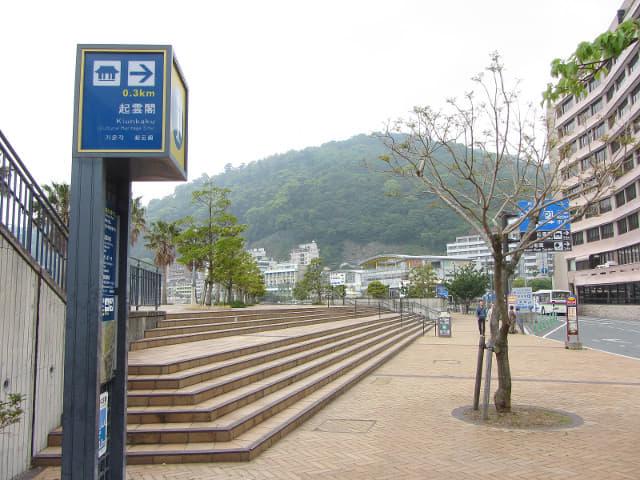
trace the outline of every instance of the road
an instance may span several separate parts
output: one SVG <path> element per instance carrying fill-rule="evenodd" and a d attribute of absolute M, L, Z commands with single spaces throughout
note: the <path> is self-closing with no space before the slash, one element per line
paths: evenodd
<path fill-rule="evenodd" d="M 579 337 L 583 346 L 594 349 L 640 359 L 640 321 L 605 319 L 584 316 L 579 318 Z M 566 327 L 564 321 L 561 324 L 549 332 L 544 334 L 543 337 L 560 341 L 566 341 Z M 561 317 L 563 321 L 565 317 Z"/>

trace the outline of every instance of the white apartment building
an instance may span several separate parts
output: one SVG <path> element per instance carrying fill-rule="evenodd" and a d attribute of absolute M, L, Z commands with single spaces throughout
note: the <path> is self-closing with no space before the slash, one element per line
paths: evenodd
<path fill-rule="evenodd" d="M 470 235 L 468 236 L 456 237 L 455 242 L 446 244 L 447 252 L 447 256 L 454 257 L 470 258 L 474 259 L 479 268 L 489 273 L 493 272 L 493 259 L 486 243 L 479 235 Z M 553 273 L 553 253 L 545 252 L 528 252 L 523 254 L 516 270 L 516 275 L 527 279 L 535 277 L 538 274 L 548 275 Z"/>
<path fill-rule="evenodd" d="M 291 250 L 289 263 L 292 263 L 302 265 L 309 265 L 312 259 L 319 258 L 320 256 L 318 246 L 315 240 L 305 244 L 301 244 L 297 247 Z"/>
<path fill-rule="evenodd" d="M 639 220 L 640 204 L 640 45 L 637 41 L 610 65 L 606 77 L 591 81 L 583 98 L 566 97 L 556 103 L 550 113 L 560 145 L 552 151 L 552 161 L 561 162 L 562 176 L 561 180 L 572 205 L 579 200 L 571 196 L 586 183 L 593 164 L 622 160 L 618 176 L 610 189 L 610 194 L 587 212 L 584 217 L 572 223 L 573 251 L 556 255 L 556 288 L 568 288 L 577 295 L 581 311 L 594 314 L 626 317 L 640 310 L 640 238 Z M 640 17 L 640 0 L 625 0 L 609 29 L 615 30 L 620 21 Z M 619 141 L 625 136 L 634 141 L 630 143 Z"/>

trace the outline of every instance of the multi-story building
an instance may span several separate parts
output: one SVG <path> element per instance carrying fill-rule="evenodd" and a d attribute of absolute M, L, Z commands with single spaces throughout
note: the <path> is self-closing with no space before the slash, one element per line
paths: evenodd
<path fill-rule="evenodd" d="M 589 209 L 583 217 L 572 223 L 573 251 L 556 255 L 556 287 L 568 288 L 576 294 L 583 312 L 613 316 L 627 316 L 640 310 L 640 233 L 639 226 L 640 198 L 638 194 L 640 189 L 640 45 L 637 41 L 624 51 L 608 68 L 608 74 L 597 80 L 593 78 L 587 85 L 587 93 L 580 98 L 569 96 L 559 100 L 549 112 L 560 144 L 552 152 L 552 161 L 560 163 L 562 175 L 561 182 L 572 204 L 578 201 L 575 193 L 588 184 L 593 165 L 621 161 L 621 166 L 617 177 L 601 201 Z M 625 0 L 609 28 L 614 31 L 621 21 L 640 17 L 640 0 Z"/>
<path fill-rule="evenodd" d="M 493 259 L 486 243 L 480 235 L 467 235 L 469 236 L 456 237 L 455 242 L 446 244 L 447 252 L 447 256 L 456 257 L 470 258 L 474 259 L 479 268 L 489 273 L 493 273 Z M 516 275 L 528 279 L 534 277 L 539 274 L 548 275 L 553 273 L 553 253 L 547 252 L 525 252 L 522 256 L 516 270 Z"/>
<path fill-rule="evenodd" d="M 379 255 L 363 261 L 360 265 L 363 270 L 361 274 L 361 286 L 363 295 L 369 284 L 374 281 L 378 281 L 388 287 L 392 296 L 397 296 L 409 278 L 410 270 L 415 267 L 420 267 L 429 264 L 433 265 L 439 282 L 450 279 L 456 267 L 460 267 L 475 260 L 458 256 L 452 257 L 444 256 L 426 255 L 420 256 L 391 254 L 393 255 Z"/>
<path fill-rule="evenodd" d="M 468 236 L 456 237 L 455 242 L 446 244 L 447 256 L 458 256 L 462 257 L 473 258 L 479 267 L 487 272 L 492 271 L 493 259 L 486 243 L 479 235 L 466 235 Z"/>
<path fill-rule="evenodd" d="M 301 244 L 297 247 L 291 250 L 289 263 L 292 263 L 302 265 L 309 265 L 312 260 L 320 256 L 318 247 L 315 240 L 311 242 L 306 244 Z"/>

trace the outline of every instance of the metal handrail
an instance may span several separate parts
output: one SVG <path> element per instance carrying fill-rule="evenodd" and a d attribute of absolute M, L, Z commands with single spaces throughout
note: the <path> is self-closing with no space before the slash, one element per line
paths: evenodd
<path fill-rule="evenodd" d="M 2 132 L 0 130 L 0 222 L 16 240 L 51 277 L 62 290 L 66 290 L 68 229 L 46 197 Z"/>
<path fill-rule="evenodd" d="M 154 306 L 157 311 L 161 299 L 161 293 L 162 273 L 159 268 L 155 265 L 136 258 L 129 257 L 129 301 L 130 307 L 135 307 L 137 311 L 140 306 Z"/>

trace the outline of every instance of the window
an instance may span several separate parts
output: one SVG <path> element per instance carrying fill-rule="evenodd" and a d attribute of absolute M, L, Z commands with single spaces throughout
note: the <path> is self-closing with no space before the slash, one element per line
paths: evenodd
<path fill-rule="evenodd" d="M 639 85 L 632 91 L 631 96 L 631 100 L 633 104 L 637 103 L 638 100 L 640 100 L 640 85 Z"/>
<path fill-rule="evenodd" d="M 604 213 L 608 212 L 612 210 L 611 197 L 607 197 L 607 198 L 601 200 L 599 206 L 600 213 Z"/>
<path fill-rule="evenodd" d="M 637 229 L 639 225 L 638 220 L 638 214 L 637 212 L 627 217 L 628 221 L 628 223 L 629 231 Z"/>
<path fill-rule="evenodd" d="M 589 169 L 592 165 L 592 157 L 586 157 L 588 158 L 583 158 L 580 163 L 581 163 L 582 172 L 583 171 L 585 171 Z"/>
<path fill-rule="evenodd" d="M 610 145 L 612 155 L 616 153 L 621 147 L 621 143 L 617 141 L 612 141 Z"/>
<path fill-rule="evenodd" d="M 619 76 L 615 81 L 615 86 L 616 90 L 619 90 L 621 86 L 625 79 L 626 75 L 625 71 L 623 70 Z"/>
<path fill-rule="evenodd" d="M 591 205 L 586 208 L 585 216 L 586 218 L 590 218 L 598 215 L 598 206 L 596 205 Z"/>
<path fill-rule="evenodd" d="M 615 197 L 616 207 L 620 207 L 626 203 L 624 190 L 622 190 L 616 194 Z"/>
<path fill-rule="evenodd" d="M 600 227 L 600 235 L 602 239 L 605 239 L 610 238 L 614 236 L 614 232 L 613 223 L 607 223 L 609 224 L 605 224 Z"/>
<path fill-rule="evenodd" d="M 562 114 L 566 114 L 574 105 L 574 99 L 572 95 L 571 97 L 562 104 Z"/>
<path fill-rule="evenodd" d="M 620 235 L 626 233 L 628 230 L 627 226 L 627 222 L 626 218 L 622 219 L 617 221 L 618 235 Z"/>
<path fill-rule="evenodd" d="M 619 120 L 623 118 L 626 112 L 628 107 L 628 103 L 627 99 L 625 99 L 616 110 L 616 118 Z"/>
<path fill-rule="evenodd" d="M 588 134 L 586 132 L 585 134 L 579 137 L 579 147 L 582 148 L 586 147 L 590 142 L 591 140 Z"/>
<path fill-rule="evenodd" d="M 592 103 L 591 108 L 591 114 L 593 115 L 602 110 L 603 106 L 603 101 L 601 96 L 599 99 Z"/>
<path fill-rule="evenodd" d="M 605 134 L 605 126 L 604 122 L 602 122 L 596 126 L 592 131 L 593 140 L 597 140 Z"/>
<path fill-rule="evenodd" d="M 598 227 L 593 227 L 595 228 L 588 229 L 587 232 L 587 242 L 592 242 L 600 240 L 600 231 Z"/>
<path fill-rule="evenodd" d="M 588 91 L 591 92 L 601 84 L 601 82 L 600 78 L 593 78 L 589 81 L 588 86 Z"/>
<path fill-rule="evenodd" d="M 605 96 L 606 96 L 607 103 L 608 102 L 612 99 L 615 93 L 615 86 L 611 86 L 607 91 Z"/>
<path fill-rule="evenodd" d="M 631 59 L 628 64 L 628 73 L 631 74 L 636 68 L 638 64 L 638 59 L 639 57 L 637 52 Z"/>
<path fill-rule="evenodd" d="M 589 110 L 588 108 L 578 113 L 577 117 L 577 121 L 578 125 L 583 125 L 586 121 L 590 116 L 591 115 Z M 639 89 L 640 91 L 640 86 Z"/>
<path fill-rule="evenodd" d="M 634 183 L 625 188 L 626 199 L 627 201 L 628 202 L 636 198 L 637 190 L 636 192 L 636 187 L 635 183 Z"/>
<path fill-rule="evenodd" d="M 584 240 L 583 231 L 579 231 L 581 232 L 576 232 L 572 234 L 572 237 L 573 245 L 580 245 L 584 243 Z"/>
<path fill-rule="evenodd" d="M 634 165 L 634 160 L 632 155 L 631 155 L 626 158 L 625 158 L 623 163 L 622 166 L 623 172 L 627 172 L 633 169 Z"/>
<path fill-rule="evenodd" d="M 564 134 L 567 134 L 574 130 L 575 126 L 575 118 L 572 118 L 564 127 Z"/>
<path fill-rule="evenodd" d="M 607 152 L 605 148 L 603 148 L 595 153 L 594 157 L 595 159 L 595 165 L 599 165 L 603 164 L 607 156 Z"/>

